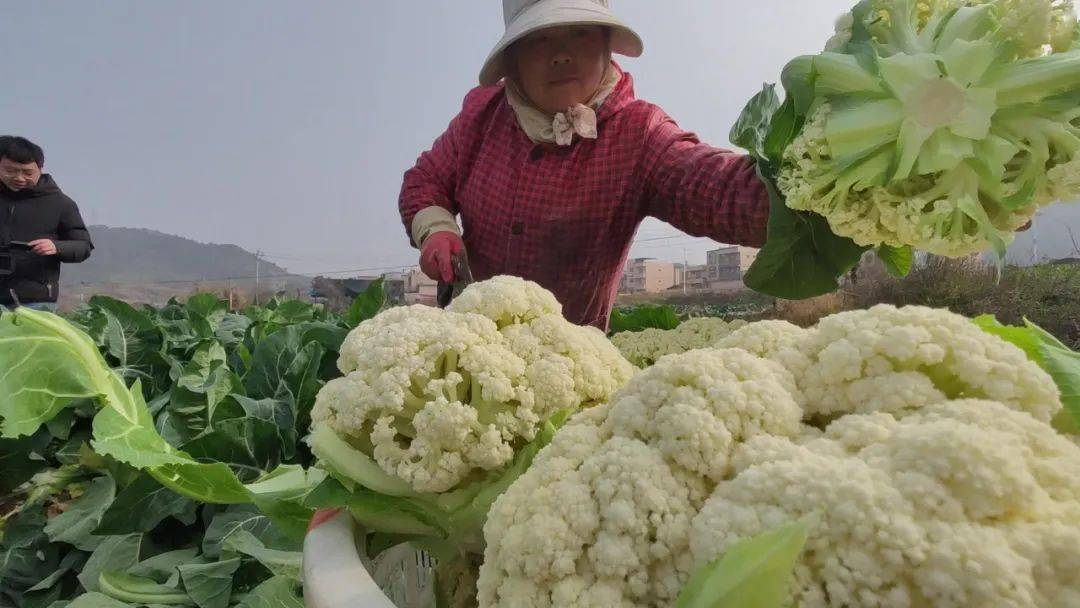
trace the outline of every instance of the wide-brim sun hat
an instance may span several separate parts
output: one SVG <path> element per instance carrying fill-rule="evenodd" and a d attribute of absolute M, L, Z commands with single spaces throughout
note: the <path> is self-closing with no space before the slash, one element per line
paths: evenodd
<path fill-rule="evenodd" d="M 479 80 L 482 86 L 494 85 L 506 75 L 502 54 L 510 45 L 534 32 L 551 27 L 575 25 L 598 25 L 608 27 L 611 32 L 611 52 L 630 57 L 637 57 L 642 54 L 644 47 L 640 36 L 611 11 L 610 0 L 503 0 L 505 33 L 489 55 L 480 73 Z"/>

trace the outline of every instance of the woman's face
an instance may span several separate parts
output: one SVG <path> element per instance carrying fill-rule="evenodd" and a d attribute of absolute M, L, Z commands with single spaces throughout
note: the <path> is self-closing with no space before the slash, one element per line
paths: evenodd
<path fill-rule="evenodd" d="M 604 28 L 597 26 L 559 26 L 538 31 L 515 43 L 508 52 L 510 72 L 529 99 L 543 111 L 551 113 L 564 111 L 573 105 L 586 102 L 598 89 L 610 60 L 607 34 Z"/>

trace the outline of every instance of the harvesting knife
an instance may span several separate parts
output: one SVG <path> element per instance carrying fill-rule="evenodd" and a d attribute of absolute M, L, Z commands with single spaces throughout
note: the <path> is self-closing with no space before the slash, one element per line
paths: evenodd
<path fill-rule="evenodd" d="M 462 249 L 459 253 L 455 254 L 452 260 L 452 265 L 454 273 L 454 281 L 450 283 L 439 282 L 437 288 L 437 303 L 440 308 L 444 308 L 466 288 L 474 280 L 469 266 L 466 252 Z"/>

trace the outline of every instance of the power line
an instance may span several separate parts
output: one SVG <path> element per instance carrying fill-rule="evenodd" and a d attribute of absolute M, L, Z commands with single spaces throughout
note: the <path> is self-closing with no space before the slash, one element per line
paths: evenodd
<path fill-rule="evenodd" d="M 349 274 L 384 271 L 403 270 L 413 267 L 414 264 L 361 268 L 341 270 L 320 271 L 303 275 L 286 273 L 270 274 L 263 274 L 259 277 L 252 275 L 241 275 L 216 278 L 182 279 L 176 279 L 145 281 L 141 280 L 129 281 L 76 281 L 71 285 L 153 285 L 176 284 L 188 284 L 208 282 L 220 282 L 246 280 L 282 278 L 314 278 L 318 276 Z"/>

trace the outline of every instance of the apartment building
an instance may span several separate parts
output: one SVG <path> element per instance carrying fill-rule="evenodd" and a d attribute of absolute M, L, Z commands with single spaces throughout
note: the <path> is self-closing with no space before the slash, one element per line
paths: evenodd
<path fill-rule="evenodd" d="M 627 261 L 623 276 L 621 281 L 620 290 L 627 293 L 658 293 L 682 284 L 683 266 L 672 262 L 650 258 L 635 258 Z"/>

